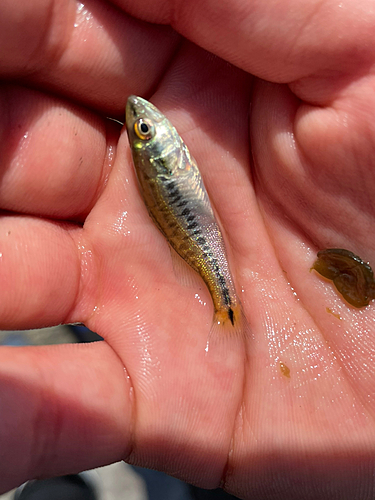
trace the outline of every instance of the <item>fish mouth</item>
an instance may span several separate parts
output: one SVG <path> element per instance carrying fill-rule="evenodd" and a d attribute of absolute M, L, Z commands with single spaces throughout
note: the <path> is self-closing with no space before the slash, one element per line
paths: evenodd
<path fill-rule="evenodd" d="M 125 115 L 126 121 L 126 125 L 129 132 L 131 130 L 135 122 L 140 118 L 148 118 L 156 122 L 160 122 L 163 118 L 163 116 L 159 110 L 152 104 L 148 101 L 140 97 L 134 95 L 130 95 L 127 101 Z"/>

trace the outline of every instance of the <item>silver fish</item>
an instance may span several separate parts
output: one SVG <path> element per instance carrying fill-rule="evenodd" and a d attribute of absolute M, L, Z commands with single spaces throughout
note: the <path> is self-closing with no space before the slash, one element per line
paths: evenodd
<path fill-rule="evenodd" d="M 224 241 L 201 176 L 196 163 L 183 140 L 168 119 L 151 103 L 141 97 L 129 96 L 126 107 L 126 126 L 141 193 L 150 216 L 171 246 L 202 278 L 207 286 L 212 298 L 214 307 L 214 320 L 211 332 L 224 329 L 242 333 L 245 320 L 229 267 Z"/>

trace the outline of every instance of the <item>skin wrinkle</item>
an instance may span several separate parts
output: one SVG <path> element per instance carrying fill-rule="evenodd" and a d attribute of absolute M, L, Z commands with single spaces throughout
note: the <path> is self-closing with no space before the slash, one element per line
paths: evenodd
<path fill-rule="evenodd" d="M 128 398 L 132 406 L 131 411 L 130 434 L 130 442 L 125 443 L 125 449 L 123 453 L 123 460 L 127 463 L 131 463 L 132 458 L 135 456 L 136 450 L 135 438 L 136 434 L 137 410 L 137 399 L 135 387 L 133 383 L 132 377 L 125 365 L 124 369 L 127 375 L 129 382 L 130 386 L 129 391 Z M 121 361 L 119 355 L 118 357 Z"/>
<path fill-rule="evenodd" d="M 306 16 L 305 22 L 301 24 L 298 30 L 295 34 L 292 42 L 290 42 L 290 49 L 285 55 L 286 66 L 292 65 L 294 60 L 297 59 L 296 53 L 298 52 L 298 43 L 301 39 L 304 32 L 312 25 L 314 17 L 317 17 L 320 11 L 324 5 L 326 0 L 320 0 L 320 2 L 316 2 L 316 4 L 314 4 L 314 8 L 308 17 Z M 308 72 L 305 76 L 299 75 L 299 79 L 309 76 Z"/>
<path fill-rule="evenodd" d="M 83 238 L 83 234 L 76 240 L 73 236 L 72 232 L 68 231 L 69 236 L 76 250 L 77 254 L 77 265 L 79 268 L 79 278 L 76 289 L 75 295 L 75 299 L 72 303 L 72 307 L 68 310 L 62 324 L 68 324 L 73 316 L 73 311 L 77 308 L 76 304 L 81 301 L 76 299 L 80 298 L 81 291 L 84 289 L 84 283 L 87 281 L 86 276 L 82 276 L 88 272 L 91 272 L 92 267 L 91 265 L 89 270 L 86 269 L 86 273 L 81 272 L 86 268 L 83 258 L 82 251 L 80 250 L 81 242 Z M 97 302 L 93 300 L 94 304 L 92 308 L 91 313 L 88 317 L 88 320 L 93 316 Z M 96 272 L 96 276 L 98 273 L 98 265 L 95 266 Z M 92 257 L 94 260 L 94 253 L 92 253 Z"/>
<path fill-rule="evenodd" d="M 168 10 L 167 14 L 166 14 L 161 21 L 159 18 L 158 22 L 162 22 L 164 24 L 168 24 L 174 29 L 178 32 L 179 20 L 181 16 L 180 13 L 181 7 L 184 3 L 184 0 L 180 3 L 180 1 L 178 0 L 173 0 L 169 2 L 167 10 Z"/>
<path fill-rule="evenodd" d="M 142 96 L 148 100 L 154 95 L 156 94 L 158 90 L 162 85 L 163 80 L 165 79 L 171 68 L 175 62 L 177 60 L 181 50 L 186 42 L 186 41 L 180 34 L 179 36 L 178 42 L 175 42 L 175 47 L 168 60 L 165 61 L 165 64 L 159 74 L 158 78 L 155 79 L 153 83 L 149 88 L 147 93 Z M 131 154 L 129 150 L 129 159 L 131 163 Z"/>
<path fill-rule="evenodd" d="M 50 37 L 51 30 L 55 28 L 56 16 L 57 5 L 61 6 L 61 1 L 57 0 L 50 0 L 48 9 L 47 22 L 41 23 L 44 28 L 40 33 L 40 41 L 34 50 L 26 63 L 26 67 L 31 69 L 26 69 L 24 65 L 22 68 L 22 77 L 31 76 L 29 75 L 37 74 L 45 69 L 46 63 L 44 58 L 48 55 L 49 64 L 54 63 L 63 56 L 69 41 L 67 34 L 61 35 L 55 43 L 55 47 L 51 46 Z M 72 3 L 70 0 L 66 0 L 67 10 Z M 40 54 L 43 54 L 43 60 L 40 60 Z M 73 23 L 72 22 L 70 32 L 73 30 Z M 73 9 L 72 10 L 72 20 L 73 22 Z M 67 22 L 65 26 L 69 26 Z M 46 46 L 49 50 L 45 50 Z"/>
<path fill-rule="evenodd" d="M 172 0 L 169 6 L 170 10 L 168 18 L 168 21 L 175 30 L 178 26 L 179 24 L 179 19 L 180 17 L 181 7 L 184 3 L 186 6 L 186 2 L 183 1 L 185 0 Z"/>
<path fill-rule="evenodd" d="M 43 51 L 43 47 L 47 46 L 51 48 L 51 46 L 49 43 L 45 44 L 46 40 L 50 40 L 49 34 L 54 24 L 55 19 L 55 6 L 59 0 L 51 0 L 47 18 L 49 20 L 45 25 L 45 30 L 41 37 L 39 46 L 35 50 L 34 56 Z M 66 43 L 64 44 L 61 43 L 63 37 L 59 37 L 61 38 L 58 40 L 54 49 L 50 51 L 50 61 L 54 61 L 61 57 L 64 52 L 66 48 Z M 70 4 L 69 0 L 68 1 L 69 5 Z M 43 67 L 45 64 L 43 62 Z M 64 40 L 67 41 L 67 39 Z M 37 59 L 37 57 L 34 58 Z"/>
<path fill-rule="evenodd" d="M 27 476 L 32 478 L 41 476 L 39 471 L 44 470 L 49 462 L 53 461 L 53 450 L 57 449 L 56 445 L 58 441 L 57 436 L 56 429 L 61 428 L 61 412 L 53 412 L 51 409 L 53 399 L 47 393 L 51 388 L 48 380 L 44 375 L 44 370 L 40 369 L 37 362 L 33 363 L 34 368 L 33 372 L 38 374 L 38 378 L 45 382 L 40 386 L 38 406 L 38 410 L 35 415 L 33 427 L 34 431 L 34 437 L 30 451 L 33 455 L 30 459 L 29 464 L 32 467 Z M 46 436 L 45 422 L 48 422 L 48 429 L 49 431 Z M 60 422 L 59 426 L 55 420 L 56 415 L 60 415 L 58 418 Z M 51 435 L 54 438 L 51 446 Z M 48 408 L 48 416 L 46 416 L 46 408 Z M 50 431 L 53 426 L 54 432 Z M 52 421 L 55 423 L 51 426 Z"/>
<path fill-rule="evenodd" d="M 150 90 L 150 94 L 146 96 L 146 100 L 147 99 L 157 93 L 157 90 L 160 88 L 163 81 L 164 80 L 177 59 L 185 43 L 184 37 L 179 36 L 179 40 L 175 45 L 175 50 L 171 54 L 169 60 L 166 61 L 162 71 L 161 71 L 158 79 L 156 79 Z"/>
<path fill-rule="evenodd" d="M 67 312 L 63 321 L 63 323 L 69 323 L 80 300 L 81 291 L 85 289 L 85 283 L 90 280 L 85 275 L 93 272 L 92 269 L 94 266 L 94 273 L 99 279 L 101 266 L 98 262 L 92 263 L 94 259 L 97 260 L 96 253 L 91 251 L 90 255 L 92 260 L 88 269 L 85 260 L 85 251 L 81 252 L 81 248 L 92 248 L 92 241 L 86 241 L 84 231 L 79 236 L 77 240 L 74 236 L 75 230 L 67 232 L 77 253 L 78 264 L 80 271 L 74 301 L 72 301 L 72 307 Z M 113 125 L 107 121 L 106 132 L 107 130 L 106 139 L 107 145 L 105 149 L 105 157 L 102 163 L 102 173 L 98 183 L 97 190 L 93 193 L 92 198 L 86 206 L 90 207 L 94 206 L 96 201 L 104 190 L 110 173 L 104 167 L 108 162 L 110 151 L 110 145 L 112 145 L 114 139 L 112 136 L 110 142 L 108 139 L 108 126 L 111 132 L 114 131 Z M 86 320 L 88 323 L 95 314 L 95 310 L 100 301 L 98 296 L 95 301 L 93 298 L 93 304 L 91 308 L 91 313 L 87 316 Z M 112 165 L 116 162 L 116 149 L 115 147 L 115 152 L 111 161 Z M 104 176 L 107 177 L 105 181 L 103 180 Z"/>
<path fill-rule="evenodd" d="M 131 373 L 119 354 L 105 338 L 104 341 L 110 348 L 114 355 L 117 359 L 125 372 L 125 379 L 128 379 L 130 385 L 127 399 L 131 405 L 131 418 L 130 425 L 127 429 L 128 431 L 130 427 L 130 439 L 124 443 L 124 450 L 121 454 L 121 459 L 126 462 L 130 461 L 135 452 L 136 447 L 135 442 L 137 415 L 137 401 L 136 390 Z M 91 312 L 85 323 L 90 326 L 91 321 L 95 316 L 98 305 L 101 301 L 98 296 L 94 303 Z M 98 264 L 94 267 L 96 268 L 95 275 L 98 276 L 97 281 L 102 283 L 100 276 L 102 273 L 102 266 Z M 96 252 L 92 252 L 93 259 Z M 87 272 L 91 272 L 91 268 Z M 96 286 L 99 295 L 100 293 Z M 126 386 L 124 392 L 126 392 Z"/>
<path fill-rule="evenodd" d="M 233 457 L 236 444 L 236 430 L 238 427 L 238 422 L 243 419 L 243 415 L 245 415 L 246 406 L 245 397 L 248 392 L 248 379 L 246 366 L 249 366 L 250 359 L 248 349 L 248 345 L 245 341 L 244 348 L 244 373 L 242 385 L 242 391 L 237 410 L 234 414 L 234 416 L 230 442 L 226 460 L 221 475 L 219 486 L 225 490 L 228 482 L 228 478 L 231 474 L 231 471 L 235 469 L 231 464 L 231 457 Z M 236 248 L 229 232 L 224 229 L 222 229 L 224 240 L 230 244 L 226 246 L 231 250 L 232 255 Z M 211 201 L 214 211 L 218 218 L 221 229 L 223 225 L 220 221 L 220 217 L 218 216 L 218 212 L 215 208 L 215 204 Z M 238 286 L 237 272 L 236 265 L 233 268 L 235 282 Z M 250 120 L 247 116 L 246 121 L 248 128 L 248 136 L 250 136 Z M 248 115 L 250 115 L 250 110 L 251 92 L 249 92 L 249 111 Z M 251 152 L 248 158 L 248 164 L 251 165 Z"/>
<path fill-rule="evenodd" d="M 298 138 L 298 134 L 295 132 L 297 124 L 297 120 L 294 118 L 292 123 L 293 131 L 293 135 L 300 160 L 299 164 L 304 165 L 304 171 L 308 173 L 308 176 L 314 179 L 314 177 L 312 174 L 314 171 L 314 160 L 311 160 L 308 152 L 304 146 L 300 144 Z M 313 233 L 307 234 L 304 228 L 303 233 L 306 239 L 311 241 L 316 248 L 320 248 L 324 241 L 316 241 L 316 238 L 313 237 Z M 291 220 L 293 220 L 295 225 L 301 228 L 300 222 L 294 218 L 292 213 L 288 210 L 288 214 Z M 329 225 L 329 220 L 326 216 L 323 221 L 326 226 L 334 228 L 330 223 Z M 357 176 L 363 177 L 362 169 L 358 169 L 359 173 Z M 323 215 L 315 210 L 315 214 L 321 218 Z M 350 229 L 352 224 L 347 224 L 347 228 Z M 356 164 L 360 164 L 359 157 L 356 162 Z M 277 190 L 275 193 L 275 200 L 277 197 Z M 339 193 L 340 186 L 339 184 L 337 190 Z M 354 149 L 354 155 L 358 154 Z M 346 193 L 346 196 L 349 196 L 349 193 Z M 347 222 L 350 219 L 346 218 Z M 347 240 L 350 240 L 349 236 Z M 298 114 L 298 107 L 297 112 Z M 348 207 L 348 200 L 347 205 Z"/>
<path fill-rule="evenodd" d="M 121 460 L 128 462 L 132 456 L 134 452 L 135 446 L 136 424 L 137 420 L 137 400 L 135 386 L 131 375 L 120 356 L 112 347 L 105 339 L 104 341 L 111 349 L 116 359 L 117 358 L 125 373 L 124 376 L 129 382 L 129 390 L 127 395 L 127 399 L 131 405 L 131 417 L 130 426 L 126 428 L 128 432 L 130 427 L 130 436 L 129 443 L 125 441 L 124 445 L 125 449 L 121 454 Z M 127 384 L 125 382 L 125 387 L 123 392 L 126 393 L 126 388 Z"/>
<path fill-rule="evenodd" d="M 101 175 L 98 180 L 97 188 L 93 194 L 91 200 L 86 204 L 89 211 L 95 204 L 105 189 L 111 172 L 114 165 L 116 161 L 117 150 L 117 146 L 119 134 L 118 126 L 108 119 L 105 121 L 106 141 L 105 155 L 102 162 L 102 169 Z"/>
<path fill-rule="evenodd" d="M 165 78 L 165 76 L 174 62 L 177 58 L 183 45 L 184 41 L 183 37 L 179 35 L 179 39 L 178 42 L 175 42 L 175 49 L 171 54 L 169 60 L 166 60 L 163 69 L 159 72 L 159 76 L 155 80 L 153 84 L 149 89 L 148 95 L 145 97 L 147 98 L 154 95 L 157 91 L 160 86 L 160 82 Z"/>
<path fill-rule="evenodd" d="M 118 354 L 117 356 L 121 363 L 124 367 L 129 378 L 130 387 L 129 394 L 129 400 L 132 405 L 131 411 L 130 434 L 130 442 L 125 445 L 127 452 L 124 451 L 123 456 L 123 460 L 127 463 L 134 464 L 138 463 L 137 457 L 137 453 L 136 438 L 135 440 L 137 425 L 136 425 L 138 418 L 137 401 L 136 388 L 133 382 L 132 375 L 128 369 L 121 360 Z"/>
<path fill-rule="evenodd" d="M 231 439 L 229 445 L 226 462 L 223 468 L 220 481 L 219 486 L 225 490 L 226 490 L 226 486 L 229 482 L 227 477 L 231 476 L 231 471 L 235 469 L 235 467 L 231 465 L 231 459 L 234 455 L 234 451 L 236 446 L 236 430 L 242 427 L 237 423 L 242 420 L 246 414 L 246 396 L 248 393 L 248 377 L 247 373 L 246 366 L 249 366 L 250 359 L 248 351 L 248 343 L 245 342 L 244 349 L 244 373 L 242 385 L 242 393 L 239 402 L 237 410 L 234 415 L 233 424 L 231 435 Z M 241 435 L 238 437 L 241 438 Z"/>
<path fill-rule="evenodd" d="M 262 189 L 263 193 L 268 193 L 267 199 L 273 199 L 272 204 L 281 215 L 284 211 L 283 224 L 285 224 L 285 213 L 286 209 L 282 202 L 278 199 L 282 195 L 282 191 L 280 191 L 279 186 L 274 186 L 274 183 L 270 188 L 270 184 L 264 181 L 261 173 L 260 177 L 257 173 L 260 169 L 255 166 L 253 170 L 253 175 L 256 181 L 255 186 Z M 292 221 L 294 229 L 298 231 L 305 241 L 309 241 L 315 247 L 319 247 L 318 242 L 314 239 L 312 234 L 306 231 L 302 224 L 295 219 L 294 213 L 289 210 L 286 215 L 289 225 Z M 298 107 L 296 107 L 296 111 L 291 123 L 292 127 L 292 132 L 299 158 L 303 158 L 300 163 L 304 165 L 310 165 L 310 172 L 312 169 L 312 165 L 305 152 L 303 147 L 299 144 L 298 135 L 295 131 L 296 125 L 296 121 L 295 117 L 298 111 Z M 264 226 L 267 232 L 270 241 L 273 241 L 270 229 L 266 223 L 263 210 L 260 210 L 261 216 L 265 223 Z M 274 241 L 272 244 L 277 259 L 281 269 L 281 265 Z M 273 189 L 277 187 L 276 191 Z"/>

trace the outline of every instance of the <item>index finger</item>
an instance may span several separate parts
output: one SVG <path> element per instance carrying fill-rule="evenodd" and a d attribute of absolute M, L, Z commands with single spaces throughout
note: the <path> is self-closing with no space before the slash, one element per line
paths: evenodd
<path fill-rule="evenodd" d="M 158 0 L 151 2 L 139 2 L 132 0 L 114 0 L 117 4 L 133 15 L 150 22 L 170 24 L 180 33 L 195 43 L 256 76 L 277 83 L 289 83 L 302 79 L 308 79 L 308 92 L 302 92 L 306 84 L 293 89 L 302 99 L 321 103 L 337 90 L 337 79 L 343 84 L 348 84 L 347 75 L 362 74 L 371 67 L 375 58 L 373 39 L 375 16 L 372 0 L 349 0 L 339 3 L 334 0 L 322 2 L 315 0 L 304 1 L 294 0 L 285 1 L 275 0 L 268 1 L 230 0 L 194 0 L 186 1 Z"/>
<path fill-rule="evenodd" d="M 169 27 L 153 25 L 134 19 L 119 9 L 99 0 L 93 0 L 84 4 L 71 0 L 36 0 L 30 3 L 17 0 L 1 4 L 0 29 L 0 76 L 12 79 L 65 95 L 111 115 L 122 116 L 127 96 L 133 93 L 149 95 L 157 83 L 174 52 L 179 41 L 178 35 Z"/>

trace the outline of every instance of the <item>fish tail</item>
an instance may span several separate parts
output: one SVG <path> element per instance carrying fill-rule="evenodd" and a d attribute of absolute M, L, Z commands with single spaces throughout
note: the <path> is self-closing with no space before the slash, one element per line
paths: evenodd
<path fill-rule="evenodd" d="M 250 331 L 250 327 L 242 308 L 241 303 L 235 307 L 230 307 L 224 310 L 215 311 L 213 322 L 209 335 L 207 343 L 206 351 L 208 351 L 209 344 L 223 341 L 227 339 L 232 339 L 245 340 L 249 335 Z"/>

